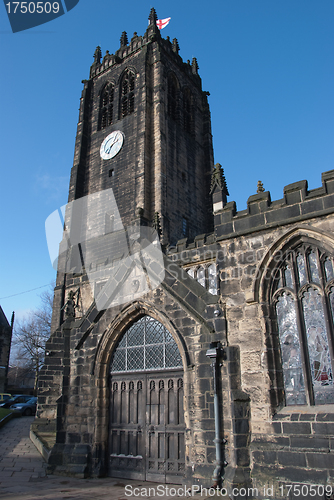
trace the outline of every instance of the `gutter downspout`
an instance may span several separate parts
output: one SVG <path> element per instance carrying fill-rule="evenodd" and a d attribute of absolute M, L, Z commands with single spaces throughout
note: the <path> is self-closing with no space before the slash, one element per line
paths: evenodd
<path fill-rule="evenodd" d="M 214 470 L 212 479 L 214 483 L 212 487 L 220 488 L 223 479 L 222 476 L 222 469 L 224 464 L 222 456 L 222 449 L 221 445 L 225 440 L 221 440 L 221 422 L 219 404 L 219 386 L 218 369 L 220 366 L 220 359 L 223 355 L 222 347 L 220 342 L 211 342 L 206 354 L 212 361 L 211 365 L 213 369 L 214 400 L 215 435 L 215 439 L 214 439 L 216 451 L 216 466 Z"/>

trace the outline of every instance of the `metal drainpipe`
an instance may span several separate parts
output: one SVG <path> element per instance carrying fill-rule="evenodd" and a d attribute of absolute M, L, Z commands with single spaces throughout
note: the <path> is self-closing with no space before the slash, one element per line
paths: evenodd
<path fill-rule="evenodd" d="M 211 342 L 206 354 L 212 361 L 211 365 L 213 369 L 214 398 L 214 406 L 215 428 L 215 441 L 214 439 L 216 450 L 216 466 L 214 470 L 212 479 L 214 483 L 212 487 L 221 487 L 222 479 L 222 469 L 224 462 L 223 462 L 221 445 L 224 440 L 221 439 L 221 424 L 219 404 L 218 383 L 218 369 L 220 365 L 220 359 L 223 353 L 222 348 L 220 342 Z"/>

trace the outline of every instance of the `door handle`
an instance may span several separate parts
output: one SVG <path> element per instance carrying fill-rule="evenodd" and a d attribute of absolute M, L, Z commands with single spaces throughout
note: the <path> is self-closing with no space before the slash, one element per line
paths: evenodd
<path fill-rule="evenodd" d="M 148 430 L 149 433 L 154 433 L 155 432 L 155 428 L 154 425 L 149 425 Z"/>

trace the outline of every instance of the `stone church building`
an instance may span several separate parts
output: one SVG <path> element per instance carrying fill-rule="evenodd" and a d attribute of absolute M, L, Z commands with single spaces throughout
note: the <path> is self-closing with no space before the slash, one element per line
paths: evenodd
<path fill-rule="evenodd" d="M 258 192 L 248 199 L 246 210 L 237 211 L 235 201 L 227 202 L 228 190 L 222 167 L 214 162 L 208 93 L 203 91 L 196 60 L 182 62 L 177 39 L 162 38 L 152 8 L 144 36 L 122 34 L 120 48 L 113 54 L 96 49 L 88 80 L 84 80 L 70 184 L 68 207 L 77 200 L 101 200 L 104 192 L 113 192 L 114 207 L 109 210 L 105 202 L 96 211 L 96 224 L 106 224 L 104 233 L 96 232 L 94 259 L 88 259 L 89 245 L 75 238 L 72 223 L 71 242 L 59 256 L 51 335 L 39 381 L 38 418 L 40 423 L 56 422 L 57 438 L 49 459 L 50 472 L 87 477 L 106 476 L 191 485 L 258 488 L 260 498 L 265 486 L 274 486 L 275 496 L 286 496 L 285 486 L 291 483 L 325 485 L 334 482 L 334 323 L 334 170 L 322 174 L 321 187 L 309 191 L 305 180 L 284 187 L 283 198 L 273 201 L 259 182 Z M 123 235 L 132 253 L 131 241 L 145 232 L 146 247 L 155 248 L 158 263 L 145 261 L 125 274 Z M 127 285 L 122 300 L 108 302 L 109 295 Z M 106 289 L 109 294 L 100 308 L 97 297 Z M 97 269 L 113 269 L 109 282 Z M 93 235 L 95 221 L 88 227 Z M 105 253 L 112 241 L 113 251 Z"/>

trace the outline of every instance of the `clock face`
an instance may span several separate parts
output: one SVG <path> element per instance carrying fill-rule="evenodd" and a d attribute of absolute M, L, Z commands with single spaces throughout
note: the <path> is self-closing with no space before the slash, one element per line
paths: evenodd
<path fill-rule="evenodd" d="M 100 155 L 102 159 L 107 160 L 113 158 L 119 152 L 122 147 L 124 139 L 124 134 L 120 131 L 114 131 L 108 135 L 104 140 L 101 145 L 100 150 Z"/>

